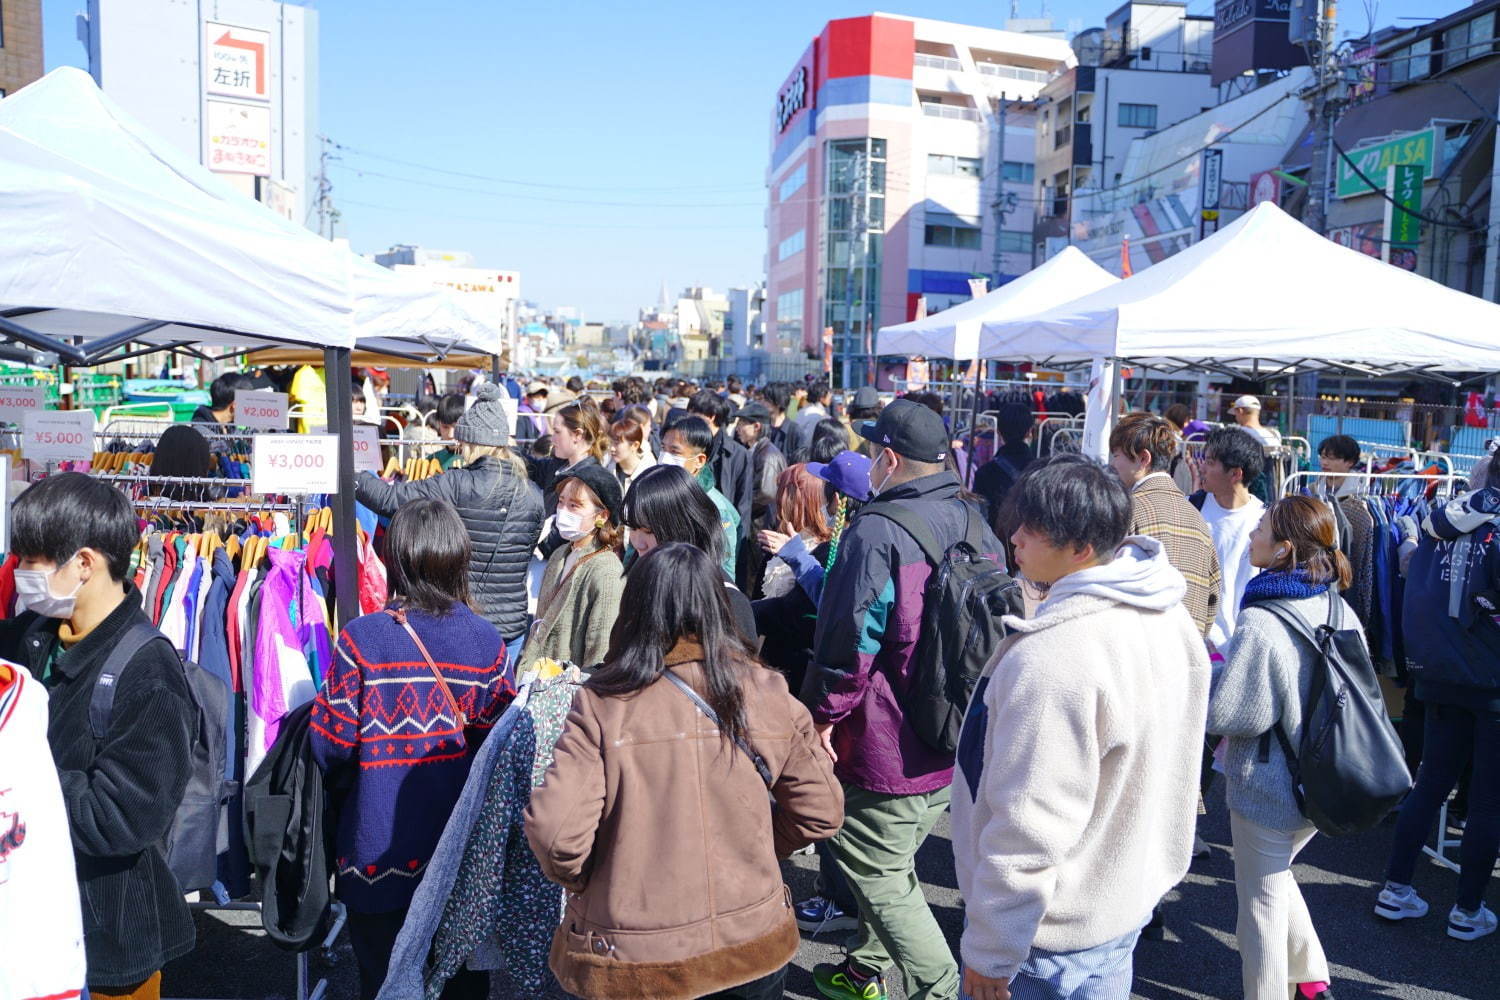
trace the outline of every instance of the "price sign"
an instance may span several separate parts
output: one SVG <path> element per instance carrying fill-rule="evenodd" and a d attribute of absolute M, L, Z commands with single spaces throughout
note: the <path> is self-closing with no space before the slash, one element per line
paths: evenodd
<path fill-rule="evenodd" d="M 248 429 L 285 431 L 288 425 L 289 400 L 287 394 L 257 390 L 237 390 L 235 394 L 235 409 L 234 424 Z"/>
<path fill-rule="evenodd" d="M 286 494 L 337 493 L 338 465 L 337 435 L 281 434 L 255 435 L 252 440 L 252 492 L 256 494 Z"/>
<path fill-rule="evenodd" d="M 19 424 L 27 413 L 39 412 L 45 409 L 45 388 L 41 386 L 0 386 L 0 421 L 4 421 Z"/>
<path fill-rule="evenodd" d="M 354 467 L 356 473 L 362 471 L 381 472 L 382 462 L 378 431 L 374 426 L 356 424 L 353 430 L 353 445 Z"/>
<path fill-rule="evenodd" d="M 94 413 L 90 410 L 70 411 L 42 411 L 26 413 L 22 421 L 22 453 L 27 460 L 46 462 L 63 461 L 89 461 L 94 455 Z"/>

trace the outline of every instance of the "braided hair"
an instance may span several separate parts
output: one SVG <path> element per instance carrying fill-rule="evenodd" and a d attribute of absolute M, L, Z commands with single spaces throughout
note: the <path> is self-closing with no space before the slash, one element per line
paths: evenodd
<path fill-rule="evenodd" d="M 850 501 L 843 493 L 835 492 L 834 501 L 834 516 L 831 526 L 831 536 L 828 554 L 825 560 L 824 569 L 825 573 L 830 572 L 836 560 L 842 535 L 852 514 Z"/>

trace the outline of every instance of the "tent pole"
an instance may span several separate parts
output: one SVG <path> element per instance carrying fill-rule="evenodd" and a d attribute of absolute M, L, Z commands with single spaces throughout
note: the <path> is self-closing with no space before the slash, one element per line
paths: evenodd
<path fill-rule="evenodd" d="M 324 361 L 329 429 L 336 431 L 338 438 L 338 491 L 334 499 L 334 583 L 339 627 L 346 625 L 359 615 L 354 479 L 352 389 L 351 349 L 347 348 L 327 348 L 324 353 Z"/>
<path fill-rule="evenodd" d="M 978 428 L 977 422 L 980 409 L 980 402 L 981 380 L 985 364 L 983 360 L 975 358 L 973 362 L 975 369 L 974 398 L 972 407 L 969 440 L 969 451 L 965 478 L 967 486 L 972 487 L 975 476 L 975 461 L 977 454 Z"/>

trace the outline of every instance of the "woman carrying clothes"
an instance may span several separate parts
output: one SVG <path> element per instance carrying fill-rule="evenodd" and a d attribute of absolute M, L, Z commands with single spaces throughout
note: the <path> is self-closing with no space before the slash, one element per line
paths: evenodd
<path fill-rule="evenodd" d="M 1250 538 L 1249 560 L 1263 571 L 1249 581 L 1225 663 L 1216 666 L 1207 721 L 1208 733 L 1228 737 L 1225 762 L 1239 912 L 1237 930 L 1246 1000 L 1284 1000 L 1291 991 L 1308 1000 L 1329 998 L 1329 967 L 1305 902 L 1290 870 L 1294 860 L 1317 831 L 1298 808 L 1290 773 L 1278 740 L 1261 738 L 1279 725 L 1293 747 L 1301 745 L 1304 702 L 1321 655 L 1265 604 L 1281 603 L 1315 626 L 1332 619 L 1350 629 L 1359 627 L 1354 611 L 1338 594 L 1350 581 L 1350 565 L 1337 548 L 1334 519 L 1324 504 L 1307 497 L 1287 497 L 1270 506 Z"/>
<path fill-rule="evenodd" d="M 521 672 L 542 657 L 573 663 L 587 671 L 603 661 L 618 611 L 624 584 L 624 569 L 619 556 L 621 541 L 621 494 L 613 473 L 591 464 L 577 469 L 561 482 L 555 524 L 565 543 L 550 556 L 541 586 L 535 620 L 520 663 Z"/>
<path fill-rule="evenodd" d="M 389 516 L 408 503 L 423 499 L 445 500 L 455 508 L 471 540 L 468 585 L 476 610 L 500 631 L 512 661 L 518 657 L 528 623 L 527 573 L 543 522 L 542 495 L 527 479 L 524 463 L 510 452 L 508 420 L 499 400 L 500 388 L 488 383 L 481 386 L 475 401 L 456 423 L 454 433 L 464 465 L 429 479 L 388 484 L 369 471 L 356 478 L 356 498 L 378 514 Z"/>
<path fill-rule="evenodd" d="M 685 544 L 666 544 L 644 555 L 629 575 L 605 666 L 579 691 L 542 786 L 534 792 L 524 818 L 526 836 L 545 874 L 570 891 L 549 962 L 565 991 L 588 1000 L 683 1000 L 704 997 L 762 1000 L 782 997 L 786 967 L 800 943 L 778 861 L 807 843 L 832 836 L 842 823 L 842 793 L 804 707 L 789 692 L 781 675 L 760 665 L 731 624 L 721 573 L 712 555 Z"/>
<path fill-rule="evenodd" d="M 462 520 L 451 504 L 422 498 L 402 506 L 392 518 L 385 540 L 391 602 L 385 610 L 352 620 L 339 636 L 335 661 L 313 706 L 310 727 L 313 756 L 333 786 L 347 789 L 339 805 L 335 845 L 336 894 L 349 910 L 348 926 L 359 970 L 361 1000 L 375 997 L 386 975 L 388 959 L 415 892 L 464 784 L 476 750 L 516 693 L 507 675 L 505 646 L 494 626 L 469 608 L 470 542 Z M 449 1000 L 482 1000 L 489 995 L 488 974 L 463 972 L 441 994 Z"/>
<path fill-rule="evenodd" d="M 710 555 L 720 565 L 733 625 L 752 642 L 756 634 L 754 613 L 749 598 L 735 586 L 733 579 L 723 568 L 726 541 L 719 510 L 694 476 L 681 467 L 657 465 L 641 475 L 624 498 L 622 515 L 628 533 L 624 564 L 628 575 L 638 558 L 660 545 L 675 542 L 691 545 Z"/>

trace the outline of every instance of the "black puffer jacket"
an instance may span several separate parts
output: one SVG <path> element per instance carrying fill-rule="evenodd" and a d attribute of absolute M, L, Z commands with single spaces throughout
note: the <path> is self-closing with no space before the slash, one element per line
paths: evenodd
<path fill-rule="evenodd" d="M 94 689 L 117 640 L 134 624 L 151 624 L 142 610 L 140 593 L 131 585 L 123 602 L 87 635 L 58 658 L 49 677 L 42 677 L 57 640 L 59 621 L 27 613 L 0 624 L 0 657 L 25 665 L 49 690 L 48 739 L 58 771 L 71 834 L 81 900 L 89 985 L 95 989 L 133 986 L 194 947 L 196 928 L 166 859 L 163 844 L 188 780 L 195 719 L 183 667 L 165 643 L 151 642 L 139 651 L 121 675 L 104 740 L 97 740 L 90 729 L 89 712 Z"/>
<path fill-rule="evenodd" d="M 360 503 L 387 517 L 405 502 L 418 499 L 446 500 L 456 508 L 471 538 L 470 588 L 477 610 L 509 641 L 521 636 L 527 627 L 527 575 L 532 554 L 538 540 L 543 519 L 543 505 L 540 490 L 505 461 L 486 456 L 466 467 L 453 469 L 430 479 L 388 485 L 372 473 L 364 472 L 356 479 L 356 496 Z"/>

